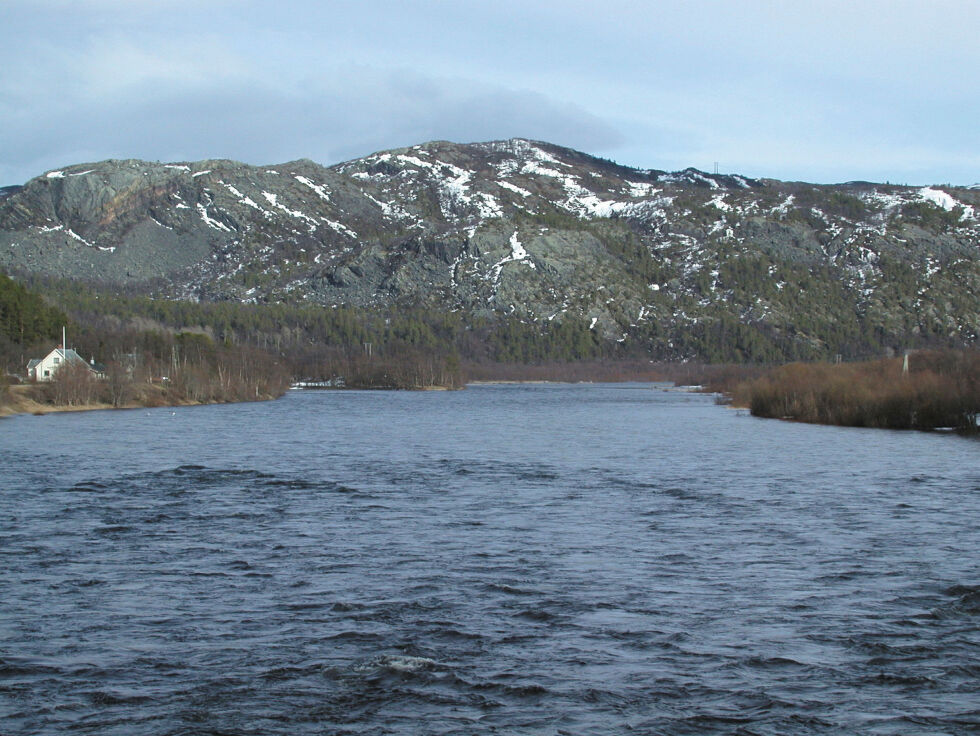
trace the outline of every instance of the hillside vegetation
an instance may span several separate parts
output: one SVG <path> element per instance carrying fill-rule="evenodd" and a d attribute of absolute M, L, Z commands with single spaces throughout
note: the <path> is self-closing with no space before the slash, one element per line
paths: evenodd
<path fill-rule="evenodd" d="M 37 294 L 0 271 L 0 355 L 8 356 L 15 352 L 18 346 L 34 346 L 55 336 L 67 321 L 67 317 L 63 311 L 52 306 Z"/>
<path fill-rule="evenodd" d="M 90 324 L 53 306 L 36 293 L 0 273 L 0 410 L 52 407 L 70 408 L 97 405 L 111 407 L 220 402 L 266 399 L 281 395 L 289 385 L 289 371 L 281 359 L 267 351 L 215 341 L 207 334 L 161 328 L 136 329 L 113 326 L 108 319 Z M 25 377 L 28 359 L 43 357 L 60 342 L 62 326 L 69 327 L 70 343 L 82 356 L 96 358 L 105 365 L 105 379 L 96 379 L 85 365 L 67 364 L 58 370 L 53 381 L 30 386 L 10 386 L 16 376 Z"/>
<path fill-rule="evenodd" d="M 335 325 L 345 340 L 423 349 L 431 331 L 446 356 L 518 363 L 596 359 L 757 363 L 868 357 L 894 350 L 974 346 L 980 321 L 980 190 L 949 186 L 913 187 L 861 182 L 827 186 L 700 172 L 637 170 L 546 143 L 515 139 L 464 145 L 436 142 L 376 154 L 328 167 L 304 159 L 263 168 L 222 160 L 164 164 L 131 160 L 66 166 L 0 194 L 0 267 L 33 285 L 64 309 L 74 310 L 71 287 L 44 285 L 43 281 L 94 285 L 102 298 L 130 300 L 101 309 L 101 314 L 140 315 L 162 324 L 204 323 L 216 340 L 244 344 L 259 332 L 269 350 L 287 343 L 337 346 Z M 215 304 L 216 310 L 200 318 L 163 305 L 164 301 Z M 377 320 L 403 323 L 402 316 L 419 328 L 388 336 Z M 159 304 L 138 304 L 135 297 L 153 297 Z"/>

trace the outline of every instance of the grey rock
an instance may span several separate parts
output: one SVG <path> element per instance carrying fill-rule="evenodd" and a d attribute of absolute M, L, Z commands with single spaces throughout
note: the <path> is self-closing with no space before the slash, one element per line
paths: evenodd
<path fill-rule="evenodd" d="M 12 272 L 115 282 L 162 297 L 252 301 L 302 301 L 326 305 L 385 306 L 412 304 L 484 314 L 511 314 L 528 322 L 586 318 L 605 337 L 616 340 L 644 334 L 652 322 L 674 329 L 716 322 L 725 314 L 810 341 L 808 320 L 835 321 L 855 314 L 888 334 L 914 330 L 975 342 L 980 321 L 979 190 L 966 188 L 913 188 L 859 182 L 830 186 L 710 174 L 692 169 L 674 173 L 633 169 L 550 144 L 516 139 L 467 145 L 439 142 L 389 151 L 327 167 L 305 159 L 264 167 L 223 160 L 167 164 L 130 160 L 70 166 L 0 191 L 0 267 Z"/>

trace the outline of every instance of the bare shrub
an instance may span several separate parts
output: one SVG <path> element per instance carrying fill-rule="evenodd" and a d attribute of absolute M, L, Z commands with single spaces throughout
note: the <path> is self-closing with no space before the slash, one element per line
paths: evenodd
<path fill-rule="evenodd" d="M 135 396 L 135 389 L 132 374 L 120 361 L 111 361 L 106 368 L 106 378 L 103 385 L 103 392 L 108 403 L 115 407 L 120 407 L 133 400 Z"/>
<path fill-rule="evenodd" d="M 92 403 L 97 391 L 96 380 L 88 366 L 81 362 L 69 361 L 60 366 L 55 373 L 51 383 L 53 390 L 53 404 L 64 406 L 79 406 Z"/>
<path fill-rule="evenodd" d="M 746 401 L 752 413 L 758 416 L 784 418 L 807 422 L 900 429 L 930 429 L 940 427 L 951 427 L 973 432 L 977 431 L 977 417 L 980 412 L 980 355 L 975 351 L 918 352 L 912 356 L 910 372 L 903 374 L 901 358 L 837 365 L 822 363 L 808 364 L 796 363 L 778 367 L 753 382 L 739 387 L 739 398 Z"/>

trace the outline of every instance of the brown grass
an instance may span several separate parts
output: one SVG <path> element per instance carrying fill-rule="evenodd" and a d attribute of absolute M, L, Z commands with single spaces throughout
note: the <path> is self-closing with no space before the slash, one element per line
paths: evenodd
<path fill-rule="evenodd" d="M 980 413 L 980 352 L 975 351 L 916 352 L 910 356 L 910 371 L 903 374 L 901 358 L 838 365 L 826 363 L 784 365 L 755 380 L 735 387 L 731 392 L 734 405 L 748 406 L 753 415 L 824 424 L 901 429 L 930 429 L 949 427 L 970 432 L 977 432 L 977 418 Z"/>

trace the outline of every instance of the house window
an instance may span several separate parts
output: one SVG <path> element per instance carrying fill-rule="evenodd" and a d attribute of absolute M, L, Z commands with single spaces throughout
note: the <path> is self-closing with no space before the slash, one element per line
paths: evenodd
<path fill-rule="evenodd" d="M 50 371 L 48 370 L 44 370 L 44 374 L 43 372 L 44 377 L 49 377 L 50 375 Z"/>
<path fill-rule="evenodd" d="M 53 360 L 54 364 L 56 365 L 60 363 L 60 358 L 58 357 L 54 357 Z"/>

